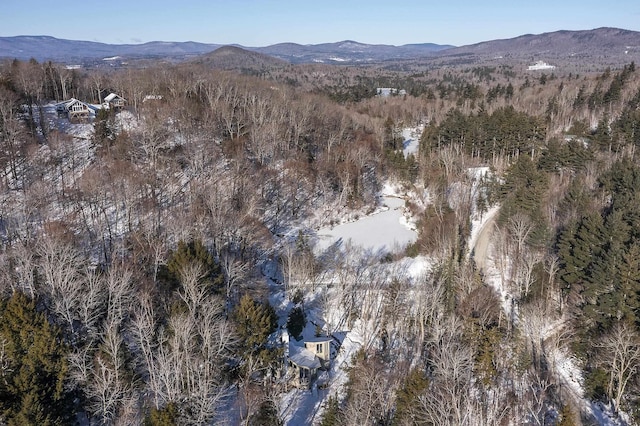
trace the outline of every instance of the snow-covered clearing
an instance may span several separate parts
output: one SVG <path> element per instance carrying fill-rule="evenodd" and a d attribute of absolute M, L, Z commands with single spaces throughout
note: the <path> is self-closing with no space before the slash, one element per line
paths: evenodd
<path fill-rule="evenodd" d="M 354 222 L 342 224 L 334 227 L 326 227 L 317 231 L 317 248 L 323 250 L 333 245 L 341 245 L 349 241 L 356 245 L 380 254 L 399 251 L 417 239 L 417 234 L 415 230 L 409 228 L 408 223 L 404 215 L 404 199 L 392 197 L 383 197 L 383 207 L 371 215 L 362 217 Z"/>
<path fill-rule="evenodd" d="M 326 226 L 317 230 L 315 242 L 317 252 L 323 251 L 331 247 L 340 248 L 349 243 L 362 248 L 371 253 L 382 256 L 388 253 L 399 253 L 408 245 L 416 241 L 418 235 L 409 212 L 405 207 L 405 202 L 412 194 L 403 192 L 395 185 L 387 183 L 380 194 L 381 204 L 373 213 L 358 217 L 355 221 L 344 223 L 334 226 Z"/>
<path fill-rule="evenodd" d="M 424 125 L 420 125 L 412 128 L 405 128 L 402 130 L 403 144 L 403 152 L 405 159 L 410 155 L 417 155 L 419 146 L 420 137 L 424 128 Z"/>

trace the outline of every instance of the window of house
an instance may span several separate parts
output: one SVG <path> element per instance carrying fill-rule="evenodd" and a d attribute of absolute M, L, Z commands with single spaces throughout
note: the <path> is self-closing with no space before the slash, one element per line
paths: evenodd
<path fill-rule="evenodd" d="M 316 353 L 322 353 L 323 351 L 323 345 L 321 344 L 317 344 L 316 347 Z"/>

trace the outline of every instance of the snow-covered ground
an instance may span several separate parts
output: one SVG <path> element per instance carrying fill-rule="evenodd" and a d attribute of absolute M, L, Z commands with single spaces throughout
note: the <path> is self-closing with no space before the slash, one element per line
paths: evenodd
<path fill-rule="evenodd" d="M 412 128 L 404 128 L 402 132 L 403 142 L 403 152 L 406 159 L 410 154 L 417 155 L 419 146 L 420 137 L 424 128 L 423 124 Z"/>
<path fill-rule="evenodd" d="M 371 344 L 372 337 L 377 335 L 376 331 L 381 324 L 359 318 L 348 326 L 344 321 L 348 314 L 341 302 L 324 305 L 318 299 L 327 298 L 340 300 L 336 283 L 340 281 L 330 270 L 323 280 L 323 286 L 313 294 L 307 294 L 305 305 L 309 322 L 304 332 L 305 336 L 315 331 L 315 323 L 327 330 L 331 324 L 339 330 L 331 332 L 336 350 L 328 375 L 328 385 L 324 390 L 315 387 L 311 390 L 292 389 L 283 396 L 279 408 L 285 425 L 294 426 L 318 423 L 322 417 L 329 396 L 343 398 L 348 377 L 348 369 L 351 365 L 353 357 L 359 349 Z M 417 239 L 417 233 L 411 217 L 405 207 L 405 199 L 412 198 L 417 194 L 404 192 L 396 185 L 387 182 L 380 194 L 381 205 L 370 214 L 360 216 L 357 220 L 332 227 L 325 227 L 318 230 L 315 239 L 315 252 L 320 253 L 330 247 L 341 249 L 354 245 L 364 255 L 372 255 L 376 258 L 390 252 L 399 252 Z M 393 262 L 381 264 L 375 261 L 369 274 L 376 276 L 392 276 L 397 273 L 414 282 L 423 277 L 430 267 L 431 263 L 424 255 L 413 258 L 405 257 Z M 363 290 L 363 296 L 372 306 L 382 303 L 382 292 Z M 286 306 L 280 304 L 280 311 L 286 310 Z M 328 298 L 326 292 L 334 292 Z M 285 303 L 282 297 L 275 298 Z"/>
<path fill-rule="evenodd" d="M 581 410 L 586 413 L 590 413 L 597 422 L 598 425 L 605 426 L 626 426 L 630 424 L 625 413 L 621 412 L 617 419 L 612 412 L 611 408 L 603 404 L 591 401 L 584 397 L 584 392 L 582 371 L 579 365 L 579 361 L 565 349 L 558 349 L 552 355 L 555 361 L 555 369 L 564 387 L 565 391 L 569 392 L 576 401 L 581 401 Z"/>
<path fill-rule="evenodd" d="M 341 224 L 334 227 L 326 227 L 317 231 L 317 248 L 323 250 L 333 245 L 340 245 L 349 241 L 353 244 L 373 252 L 382 254 L 401 250 L 417 239 L 417 231 L 410 229 L 404 214 L 404 199 L 387 196 L 383 198 L 383 208 L 371 215 L 362 217 L 354 222 Z"/>
<path fill-rule="evenodd" d="M 498 269 L 493 258 L 493 249 L 490 239 L 495 218 L 499 212 L 499 206 L 493 206 L 483 215 L 474 217 L 472 221 L 472 232 L 468 243 L 469 253 L 474 248 L 476 256 L 483 256 L 482 268 L 484 276 L 484 281 L 496 291 L 500 299 L 503 310 L 508 317 L 518 326 L 517 317 L 518 313 L 513 296 L 505 284 L 501 273 Z M 619 417 L 615 417 L 610 408 L 602 404 L 591 401 L 585 397 L 583 383 L 584 379 L 577 359 L 565 348 L 554 348 L 548 356 L 552 362 L 552 366 L 562 386 L 580 406 L 581 412 L 591 414 L 600 426 L 625 426 L 629 424 L 624 413 L 620 413 Z M 550 338 L 561 330 L 564 322 L 564 318 L 554 320 L 550 317 L 540 333 L 543 340 Z M 481 244 L 486 244 L 486 253 L 479 254 L 478 251 Z"/>
<path fill-rule="evenodd" d="M 414 221 L 405 205 L 405 201 L 413 195 L 402 191 L 398 186 L 388 182 L 384 186 L 380 194 L 381 204 L 371 214 L 359 216 L 356 220 L 339 224 L 335 226 L 326 226 L 317 230 L 315 241 L 316 251 L 320 252 L 332 247 L 342 248 L 348 244 L 357 246 L 374 255 L 382 255 L 401 252 L 408 245 L 416 241 L 417 235 Z"/>

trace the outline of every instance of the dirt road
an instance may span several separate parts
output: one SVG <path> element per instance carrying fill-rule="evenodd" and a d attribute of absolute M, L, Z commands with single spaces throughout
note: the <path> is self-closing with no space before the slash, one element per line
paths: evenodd
<path fill-rule="evenodd" d="M 483 271 L 486 265 L 487 258 L 489 254 L 489 247 L 492 233 L 494 229 L 496 214 L 493 214 L 484 224 L 479 232 L 478 237 L 473 248 L 474 258 L 478 270 Z"/>

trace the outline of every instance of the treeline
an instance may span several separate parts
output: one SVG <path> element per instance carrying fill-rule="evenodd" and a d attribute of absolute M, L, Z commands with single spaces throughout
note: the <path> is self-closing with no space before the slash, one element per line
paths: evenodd
<path fill-rule="evenodd" d="M 483 111 L 476 114 L 467 115 L 456 109 L 450 111 L 442 121 L 437 124 L 433 122 L 425 128 L 421 140 L 423 151 L 437 151 L 449 145 L 458 145 L 465 154 L 473 158 L 478 158 L 486 163 L 490 162 L 496 157 L 516 158 L 521 153 L 534 156 L 545 144 L 546 128 L 539 118 L 517 111 L 510 105 L 509 107 L 501 108 L 489 114 Z"/>

